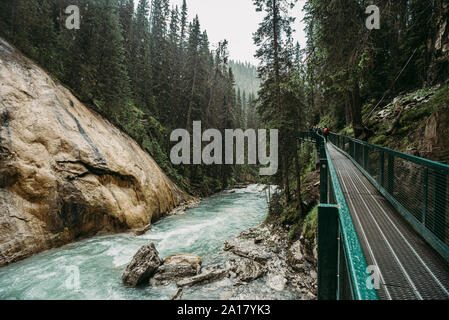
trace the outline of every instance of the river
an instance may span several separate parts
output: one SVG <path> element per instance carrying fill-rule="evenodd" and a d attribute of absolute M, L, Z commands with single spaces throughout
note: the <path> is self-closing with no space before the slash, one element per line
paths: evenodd
<path fill-rule="evenodd" d="M 141 236 L 136 236 L 130 233 L 95 237 L 50 250 L 0 269 L 0 299 L 88 299 L 170 299 L 176 291 L 176 285 L 156 288 L 150 287 L 137 289 L 124 287 L 121 282 L 121 276 L 126 266 L 140 247 L 153 241 L 161 257 L 179 253 L 192 253 L 202 257 L 204 266 L 223 263 L 230 257 L 222 249 L 225 241 L 246 229 L 260 224 L 267 216 L 267 205 L 265 193 L 262 185 L 251 185 L 244 189 L 235 190 L 231 193 L 220 194 L 206 199 L 196 208 L 188 210 L 185 214 L 167 217 L 154 224 L 151 231 Z M 216 285 L 193 288 L 183 295 L 183 299 L 218 299 L 223 298 L 221 289 Z"/>

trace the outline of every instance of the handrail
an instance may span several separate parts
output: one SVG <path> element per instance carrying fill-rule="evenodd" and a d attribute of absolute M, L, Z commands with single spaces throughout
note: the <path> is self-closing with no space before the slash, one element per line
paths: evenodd
<path fill-rule="evenodd" d="M 367 273 L 367 263 L 353 223 L 349 209 L 328 149 L 324 137 L 311 132 L 304 132 L 299 135 L 300 139 L 315 142 L 316 147 L 319 151 L 321 160 L 320 163 L 321 181 L 320 185 L 321 195 L 318 232 L 319 244 L 318 250 L 319 260 L 319 299 L 340 299 L 351 298 L 355 300 L 378 300 L 378 295 L 374 288 L 369 288 L 367 284 L 369 277 Z M 327 195 L 332 192 L 331 196 L 335 201 L 336 205 L 328 205 L 329 196 Z M 349 297 L 342 294 L 345 285 L 349 287 Z M 327 269 L 334 269 L 333 264 L 338 264 L 335 275 Z M 327 182 L 328 176 L 330 180 L 332 191 L 330 191 Z M 324 293 L 325 289 L 323 286 L 328 286 L 332 288 Z M 332 228 L 332 223 L 338 223 L 337 228 Z M 343 269 L 347 270 L 347 275 L 340 266 L 342 263 Z M 331 218 L 334 213 L 337 219 Z M 333 291 L 334 285 L 336 290 L 335 295 Z M 347 284 L 342 281 L 347 278 Z"/>
<path fill-rule="evenodd" d="M 380 146 L 369 143 L 365 141 L 359 140 L 355 138 L 347 136 L 335 134 L 336 133 L 328 133 L 331 137 L 333 136 L 342 137 L 362 145 L 393 154 L 405 160 L 413 162 L 417 164 L 420 164 L 429 168 L 445 171 L 445 172 L 449 173 L 449 165 L 440 162 L 434 161 L 416 156 L 408 154 L 395 150 Z"/>
<path fill-rule="evenodd" d="M 351 137 L 330 133 L 329 140 L 349 158 L 378 190 L 411 225 L 445 260 L 449 262 L 449 224 L 448 220 L 449 208 L 449 165 L 407 154 L 398 151 L 368 143 Z"/>

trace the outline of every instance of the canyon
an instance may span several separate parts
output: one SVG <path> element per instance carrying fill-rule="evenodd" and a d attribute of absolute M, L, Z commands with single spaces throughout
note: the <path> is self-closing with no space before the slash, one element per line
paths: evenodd
<path fill-rule="evenodd" d="M 151 157 L 131 138 L 101 116 L 85 106 L 66 88 L 37 65 L 4 40 L 0 39 L 0 267 L 45 250 L 63 245 L 76 240 L 96 235 L 145 228 L 181 204 L 193 199 L 173 183 L 162 171 Z"/>

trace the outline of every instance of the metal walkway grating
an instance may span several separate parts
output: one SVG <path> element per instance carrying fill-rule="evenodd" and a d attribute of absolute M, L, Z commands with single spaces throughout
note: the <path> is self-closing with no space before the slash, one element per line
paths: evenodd
<path fill-rule="evenodd" d="M 358 169 L 351 160 L 337 150 L 330 142 L 328 148 L 346 199 L 368 264 L 378 266 L 381 274 L 381 287 L 378 294 L 381 299 L 403 300 L 408 299 L 449 299 L 449 264 L 429 246 L 426 242 L 390 204 L 376 189 Z"/>

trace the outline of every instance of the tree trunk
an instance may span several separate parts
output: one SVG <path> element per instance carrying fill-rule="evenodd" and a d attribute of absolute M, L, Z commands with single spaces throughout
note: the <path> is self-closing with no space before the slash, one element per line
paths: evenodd
<path fill-rule="evenodd" d="M 214 102 L 215 90 L 217 81 L 218 73 L 219 73 L 218 66 L 217 69 L 215 71 L 214 77 L 212 83 L 210 91 L 210 95 L 209 100 L 206 111 L 206 115 L 205 124 L 204 128 L 207 129 L 209 128 L 210 111 L 212 106 L 213 100 Z"/>
<path fill-rule="evenodd" d="M 290 201 L 290 192 L 289 185 L 288 166 L 288 159 L 286 155 L 286 153 L 284 150 L 282 158 L 283 174 L 283 180 L 285 196 L 286 204 Z M 283 149 L 285 150 L 285 146 Z"/>
<path fill-rule="evenodd" d="M 191 127 L 192 123 L 191 122 L 191 118 L 193 106 L 193 99 L 196 82 L 197 70 L 197 66 L 195 65 L 194 73 L 193 77 L 193 81 L 192 85 L 190 101 L 189 100 L 189 105 L 187 114 L 186 129 L 189 133 L 191 131 Z"/>
<path fill-rule="evenodd" d="M 59 30 L 61 31 L 63 27 L 62 24 L 62 6 L 61 1 L 58 2 L 59 6 Z"/>
<path fill-rule="evenodd" d="M 277 109 L 280 111 L 280 118 L 284 121 L 284 109 L 281 102 L 280 71 L 279 43 L 278 33 L 279 25 L 279 5 L 277 0 L 272 0 L 273 18 L 273 38 L 274 60 L 275 84 Z M 285 195 L 285 199 L 288 204 L 290 197 L 289 183 L 288 170 L 288 162 L 284 139 L 285 135 L 285 129 L 280 129 L 281 137 L 281 144 L 280 149 L 282 157 L 281 165 L 283 186 Z"/>
<path fill-rule="evenodd" d="M 346 125 L 352 125 L 351 108 L 351 104 L 349 96 L 349 92 L 347 91 L 344 92 L 345 106 L 345 113 Z"/>
<path fill-rule="evenodd" d="M 354 134 L 355 138 L 359 138 L 363 133 L 363 129 L 361 111 L 361 104 L 360 91 L 358 83 L 357 82 L 354 86 L 351 112 L 352 124 L 354 130 Z"/>
<path fill-rule="evenodd" d="M 296 192 L 297 204 L 298 209 L 299 217 L 302 217 L 303 214 L 302 209 L 302 205 L 301 186 L 301 170 L 300 161 L 298 153 L 298 142 L 299 140 L 297 139 L 295 154 L 295 164 L 297 183 L 297 188 Z"/>

